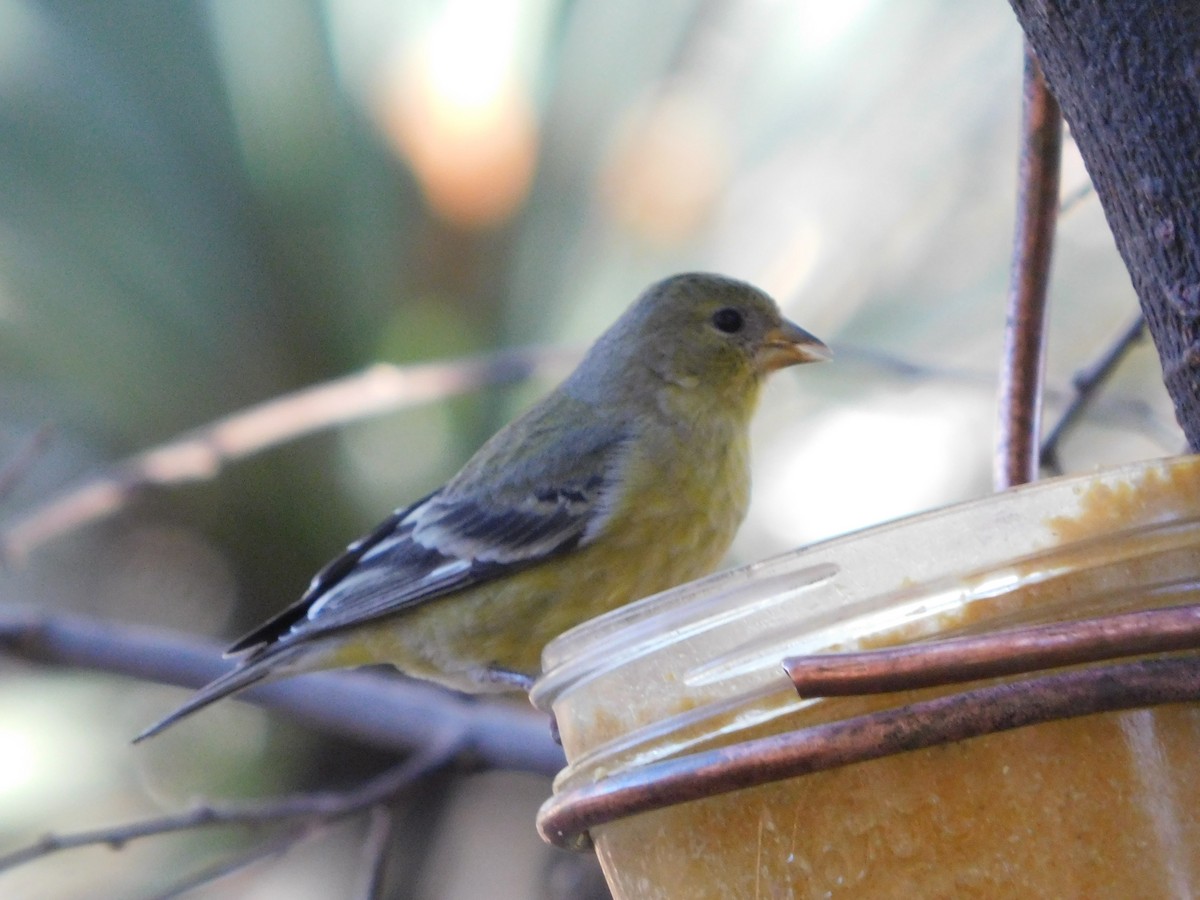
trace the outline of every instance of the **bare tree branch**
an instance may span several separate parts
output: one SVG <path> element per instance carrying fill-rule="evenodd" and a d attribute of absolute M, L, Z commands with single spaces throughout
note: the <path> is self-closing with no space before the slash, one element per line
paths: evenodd
<path fill-rule="evenodd" d="M 0 532 L 0 562 L 13 564 L 47 541 L 122 510 L 139 490 L 213 479 L 224 465 L 307 435 L 373 416 L 474 391 L 483 387 L 519 382 L 538 372 L 562 370 L 580 354 L 574 350 L 527 348 L 449 361 L 402 366 L 376 364 L 361 372 L 278 397 L 229 415 L 138 454 L 83 482 L 26 514 Z"/>
<path fill-rule="evenodd" d="M 923 364 L 900 356 L 869 349 L 838 344 L 838 361 L 843 368 L 854 365 L 888 374 L 895 381 L 939 380 L 944 382 L 990 390 L 995 386 L 995 373 L 981 370 Z M 1178 432 L 1174 422 L 1159 415 L 1152 404 L 1141 398 L 1127 395 L 1111 395 L 1105 398 L 1095 391 L 1087 400 L 1107 424 L 1145 433 L 1161 443 L 1166 452 L 1176 452 Z M 1048 385 L 1043 388 L 1044 399 L 1051 404 L 1065 405 L 1075 401 L 1077 391 Z"/>
<path fill-rule="evenodd" d="M 301 724 L 385 749 L 408 751 L 443 741 L 446 734 L 458 735 L 467 749 L 486 766 L 553 775 L 564 765 L 561 749 L 552 741 L 545 715 L 498 698 L 473 698 L 416 681 L 369 672 L 340 671 L 310 674 L 250 688 L 238 697 L 283 713 Z M 80 616 L 56 615 L 0 607 L 0 652 L 22 659 L 196 688 L 229 669 L 217 646 L 171 633 L 112 624 Z"/>
<path fill-rule="evenodd" d="M 1039 453 L 1041 466 L 1053 474 L 1061 474 L 1062 468 L 1059 453 L 1059 446 L 1064 436 L 1070 431 L 1130 350 L 1145 334 L 1146 329 L 1144 317 L 1139 312 L 1096 362 L 1076 374 L 1072 380 L 1075 391 L 1070 402 L 1043 443 Z"/>
<path fill-rule="evenodd" d="M 1091 182 L 1087 181 L 1064 196 L 1059 206 L 1058 217 L 1060 221 L 1077 211 L 1089 197 L 1094 196 L 1095 190 Z"/>
<path fill-rule="evenodd" d="M 203 805 L 178 813 L 146 819 L 128 824 L 58 835 L 50 834 L 29 845 L 0 857 L 0 872 L 52 854 L 85 846 L 106 845 L 117 851 L 133 840 L 205 827 L 238 826 L 263 826 L 282 821 L 299 820 L 308 827 L 321 827 L 389 800 L 416 781 L 450 762 L 465 747 L 459 735 L 448 736 L 441 741 L 428 745 L 398 765 L 355 788 L 344 792 L 303 793 L 265 801 L 223 806 Z"/>
<path fill-rule="evenodd" d="M 364 874 L 364 880 L 360 895 L 365 900 L 382 900 L 388 855 L 388 850 L 394 830 L 394 816 L 391 809 L 384 805 L 376 805 L 371 811 L 370 821 L 362 849 L 362 870 Z"/>
<path fill-rule="evenodd" d="M 207 885 L 272 857 L 285 854 L 299 843 L 316 835 L 322 830 L 320 825 L 306 825 L 283 830 L 271 839 L 261 842 L 243 853 L 219 861 L 190 874 L 147 900 L 173 900 L 196 888 Z"/>

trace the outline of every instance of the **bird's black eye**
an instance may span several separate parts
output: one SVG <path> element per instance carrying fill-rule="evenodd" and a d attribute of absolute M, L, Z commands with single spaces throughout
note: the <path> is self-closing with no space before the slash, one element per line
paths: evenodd
<path fill-rule="evenodd" d="M 745 323 L 743 314 L 735 308 L 723 308 L 716 311 L 711 318 L 712 323 L 719 331 L 730 334 L 738 332 L 742 329 Z"/>

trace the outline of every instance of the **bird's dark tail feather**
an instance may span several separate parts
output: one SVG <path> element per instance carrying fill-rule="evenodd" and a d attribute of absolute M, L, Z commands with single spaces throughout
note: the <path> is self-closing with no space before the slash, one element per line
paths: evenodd
<path fill-rule="evenodd" d="M 303 651 L 303 647 L 292 647 L 280 652 L 274 652 L 260 658 L 247 660 L 202 688 L 180 707 L 162 719 L 148 727 L 132 740 L 135 744 L 156 735 L 177 722 L 224 697 L 242 690 L 271 676 L 283 674 L 280 669 L 286 670 L 288 662 Z"/>

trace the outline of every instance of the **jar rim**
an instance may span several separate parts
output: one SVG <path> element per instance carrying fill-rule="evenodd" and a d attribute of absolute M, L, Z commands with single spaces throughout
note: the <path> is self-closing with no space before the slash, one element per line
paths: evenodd
<path fill-rule="evenodd" d="M 1200 457 L 1181 457 L 1118 466 L 1088 475 L 1053 479 L 884 524 L 712 576 L 651 597 L 577 626 L 546 646 L 544 672 L 530 696 L 539 708 L 556 712 L 579 691 L 600 690 L 624 668 L 671 651 L 672 646 L 759 615 L 765 631 L 750 641 L 730 638 L 719 659 L 685 659 L 671 678 L 696 698 L 685 719 L 692 723 L 708 714 L 704 704 L 736 704 L 742 697 L 791 688 L 780 666 L 784 656 L 843 647 L 851 649 L 886 632 L 902 634 L 894 643 L 932 636 L 967 603 L 1024 589 L 1039 578 L 1058 577 L 1064 548 L 1072 548 L 1071 565 L 1089 565 L 1111 553 L 1114 545 L 1190 517 L 1200 533 Z M 1153 503 L 1125 503 L 1125 520 L 1100 521 L 1089 537 L 1062 524 L 1085 515 L 1091 491 L 1127 491 L 1161 482 L 1185 485 L 1189 490 L 1159 490 Z M 575 757 L 573 768 L 619 753 L 626 759 L 645 760 L 634 750 L 655 736 L 632 729 Z M 1190 531 L 1177 540 L 1200 542 Z M 791 616 L 782 626 L 781 609 Z"/>

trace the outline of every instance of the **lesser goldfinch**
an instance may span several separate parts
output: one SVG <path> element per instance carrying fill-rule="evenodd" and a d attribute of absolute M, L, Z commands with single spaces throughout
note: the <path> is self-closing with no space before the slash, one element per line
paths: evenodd
<path fill-rule="evenodd" d="M 228 653 L 245 655 L 239 664 L 137 738 L 149 737 L 197 709 L 260 680 L 317 669 L 390 662 L 405 673 L 472 693 L 528 687 L 538 670 L 541 650 L 551 638 L 587 619 L 710 572 L 724 556 L 745 513 L 749 497 L 748 426 L 766 376 L 783 367 L 829 359 L 830 351 L 820 340 L 782 317 L 773 299 L 749 284 L 712 274 L 683 274 L 654 284 L 601 336 L 576 369 L 557 389 L 490 439 L 447 484 L 410 506 L 401 508 L 316 574 L 303 598 L 234 644 Z"/>

